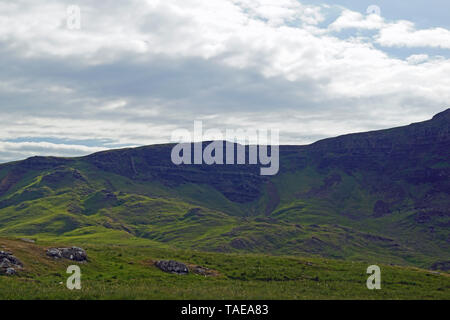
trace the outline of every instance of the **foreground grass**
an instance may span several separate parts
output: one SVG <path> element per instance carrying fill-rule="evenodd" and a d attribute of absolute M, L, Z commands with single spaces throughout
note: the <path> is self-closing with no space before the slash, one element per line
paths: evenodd
<path fill-rule="evenodd" d="M 13 277 L 0 276 L 0 299 L 252 299 L 450 299 L 450 277 L 446 274 L 439 274 L 420 269 L 395 266 L 380 266 L 382 271 L 382 289 L 370 291 L 366 287 L 367 274 L 366 270 L 369 263 L 285 256 L 251 255 L 208 253 L 157 247 L 139 242 L 135 244 L 119 245 L 69 243 L 65 245 L 81 245 L 87 250 L 90 261 L 80 265 L 82 272 L 82 289 L 71 291 L 66 288 L 66 267 L 74 262 L 66 261 L 55 261 L 45 256 L 45 249 L 54 244 L 38 241 L 36 245 L 13 239 L 0 239 L 0 250 L 11 250 L 25 265 L 25 269 Z M 200 265 L 218 271 L 218 276 L 208 277 L 193 274 L 182 276 L 164 273 L 152 265 L 152 261 L 160 259 L 172 259 L 190 264 Z"/>

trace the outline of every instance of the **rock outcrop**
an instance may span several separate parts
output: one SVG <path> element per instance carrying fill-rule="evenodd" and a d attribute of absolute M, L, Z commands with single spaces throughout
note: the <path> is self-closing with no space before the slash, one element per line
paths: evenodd
<path fill-rule="evenodd" d="M 187 265 L 183 263 L 171 260 L 162 260 L 160 261 L 154 262 L 154 265 L 164 272 L 176 274 L 181 275 L 185 275 L 191 272 L 198 275 L 215 277 L 219 275 L 219 272 L 202 266 L 189 264 Z"/>
<path fill-rule="evenodd" d="M 2 251 L 0 251 L 0 274 L 8 275 L 12 275 L 16 274 L 18 269 L 22 269 L 23 267 L 23 263 L 10 252 Z"/>
<path fill-rule="evenodd" d="M 155 264 L 158 268 L 165 272 L 183 275 L 190 273 L 188 267 L 184 264 L 176 261 L 170 260 L 160 260 L 162 261 L 157 261 Z"/>
<path fill-rule="evenodd" d="M 57 259 L 65 258 L 70 260 L 79 262 L 83 262 L 87 261 L 87 255 L 85 250 L 81 248 L 77 247 L 72 247 L 68 248 L 51 248 L 47 250 L 47 256 Z"/>

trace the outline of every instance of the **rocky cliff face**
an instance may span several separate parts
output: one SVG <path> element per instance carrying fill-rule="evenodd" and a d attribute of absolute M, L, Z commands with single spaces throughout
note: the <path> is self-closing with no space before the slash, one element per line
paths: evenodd
<path fill-rule="evenodd" d="M 448 161 L 450 145 L 450 109 L 437 115 L 431 120 L 402 127 L 385 130 L 354 134 L 322 140 L 311 145 L 309 149 L 315 160 L 320 161 L 322 167 L 335 165 L 349 170 L 366 169 L 383 170 L 390 173 L 400 168 L 419 166 L 432 166 L 442 161 Z"/>
<path fill-rule="evenodd" d="M 450 209 L 450 109 L 437 115 L 431 120 L 403 127 L 386 130 L 355 134 L 320 141 L 308 147 L 308 151 L 312 162 L 317 164 L 319 170 L 328 171 L 334 169 L 340 169 L 351 175 L 361 174 L 366 176 L 365 186 L 375 193 L 380 193 L 382 197 L 375 205 L 373 213 L 377 216 L 383 216 L 392 212 L 390 206 L 413 199 L 415 209 L 437 211 L 447 215 Z M 423 189 L 423 194 L 409 192 L 411 186 Z"/>
<path fill-rule="evenodd" d="M 174 145 L 171 144 L 167 145 L 158 145 L 133 149 L 110 151 L 99 153 L 86 157 L 85 160 L 101 170 L 125 176 L 129 178 L 141 181 L 159 181 L 169 187 L 175 187 L 186 183 L 210 185 L 225 195 L 225 197 L 234 202 L 243 203 L 254 201 L 261 195 L 261 190 L 264 183 L 267 179 L 259 174 L 259 166 L 249 165 L 176 165 L 171 162 L 171 151 Z M 206 143 L 202 146 L 205 147 Z"/>

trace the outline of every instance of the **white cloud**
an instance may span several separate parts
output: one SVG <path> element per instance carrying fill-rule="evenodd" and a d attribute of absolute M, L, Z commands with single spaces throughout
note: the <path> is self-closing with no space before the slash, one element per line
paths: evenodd
<path fill-rule="evenodd" d="M 450 49 L 450 30 L 443 28 L 436 28 L 417 30 L 414 23 L 410 21 L 402 20 L 392 22 L 388 22 L 382 17 L 376 14 L 363 15 L 361 13 L 349 10 L 343 10 L 340 16 L 332 23 L 327 27 L 331 31 L 335 31 L 339 32 L 346 29 L 370 30 L 374 30 L 378 32 L 375 36 L 376 43 L 386 47 L 425 47 Z"/>
<path fill-rule="evenodd" d="M 332 23 L 329 25 L 329 29 L 335 31 L 340 31 L 344 29 L 352 28 L 361 29 L 367 29 L 371 30 L 380 29 L 385 26 L 385 22 L 383 18 L 376 14 L 364 15 L 358 12 L 353 11 L 349 10 L 344 10 L 340 16 Z"/>
<path fill-rule="evenodd" d="M 49 150 L 53 151 L 57 153 L 64 153 L 67 151 L 73 152 L 75 154 L 79 152 L 88 153 L 99 151 L 104 149 L 96 147 L 89 147 L 82 145 L 78 145 L 58 144 L 46 142 L 10 142 L 0 141 L 0 152 L 11 151 L 18 151 L 23 152 L 34 151 L 38 150 L 39 151 Z"/>
<path fill-rule="evenodd" d="M 78 156 L 85 155 L 104 150 L 106 148 L 94 147 L 88 147 L 83 145 L 67 144 L 59 144 L 47 142 L 14 142 L 0 141 L 0 157 L 5 161 L 9 161 L 16 160 L 20 157 L 24 158 L 37 155 L 42 156 Z"/>
<path fill-rule="evenodd" d="M 406 61 L 410 64 L 419 64 L 425 62 L 429 60 L 429 56 L 426 54 L 415 54 L 417 55 L 412 55 L 407 58 Z"/>
<path fill-rule="evenodd" d="M 387 47 L 426 47 L 450 49 L 450 30 L 442 28 L 435 28 L 431 29 L 417 30 L 412 22 L 406 21 L 400 21 L 395 23 L 389 24 L 382 28 L 379 35 L 376 40 L 380 45 Z"/>

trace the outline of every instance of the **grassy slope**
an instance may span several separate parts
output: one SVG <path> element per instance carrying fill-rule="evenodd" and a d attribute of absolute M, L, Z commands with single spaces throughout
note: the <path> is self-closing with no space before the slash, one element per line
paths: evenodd
<path fill-rule="evenodd" d="M 324 199 L 302 199 L 302 195 L 322 184 L 323 178 L 317 172 L 307 169 L 294 174 L 282 175 L 274 181 L 278 190 L 282 190 L 278 206 L 268 215 L 264 210 L 266 195 L 257 201 L 239 206 L 225 198 L 222 194 L 209 186 L 186 184 L 170 189 L 156 182 L 144 183 L 94 169 L 82 161 L 77 161 L 70 166 L 41 172 L 31 171 L 11 190 L 0 199 L 12 205 L 0 209 L 0 235 L 21 236 L 40 235 L 46 237 L 69 239 L 74 236 L 89 235 L 104 243 L 114 242 L 124 234 L 151 240 L 181 248 L 207 251 L 268 253 L 286 255 L 300 254 L 305 256 L 320 255 L 325 257 L 365 261 L 373 259 L 380 263 L 391 263 L 427 267 L 437 260 L 446 258 L 444 250 L 431 241 L 411 245 L 394 236 L 397 229 L 386 235 L 387 228 L 380 229 L 376 222 L 372 228 L 367 221 L 363 224 L 349 216 L 340 213 Z M 359 198 L 343 201 L 341 207 L 345 209 L 351 202 L 363 207 L 370 201 L 369 196 L 361 192 L 356 194 L 349 189 L 357 188 L 353 178 L 344 177 L 345 190 Z M 81 178 L 73 179 L 74 172 L 80 173 Z M 418 251 L 417 247 L 426 249 Z"/>
<path fill-rule="evenodd" d="M 108 245 L 95 243 L 87 236 L 79 238 L 73 237 L 70 241 L 43 239 L 34 244 L 8 238 L 0 238 L 0 247 L 12 251 L 25 263 L 25 269 L 12 278 L 0 277 L 0 299 L 450 299 L 450 279 L 448 274 L 438 274 L 416 268 L 380 265 L 382 272 L 382 290 L 367 290 L 365 283 L 368 276 L 365 272 L 369 264 L 317 258 L 293 256 L 275 256 L 252 254 L 224 254 L 174 249 L 143 239 L 124 238 L 118 243 Z M 45 249 L 51 245 L 76 244 L 81 245 L 87 249 L 90 262 L 80 265 L 82 272 L 82 291 L 71 291 L 65 288 L 65 283 L 68 276 L 65 272 L 67 266 L 74 263 L 66 261 L 55 261 L 45 256 Z M 206 277 L 194 274 L 180 276 L 163 273 L 151 263 L 158 259 L 173 259 L 191 264 L 204 266 L 217 271 L 220 275 L 213 277 Z"/>

